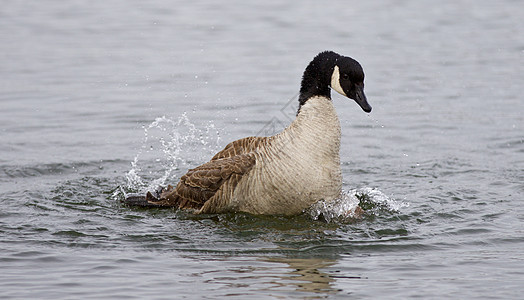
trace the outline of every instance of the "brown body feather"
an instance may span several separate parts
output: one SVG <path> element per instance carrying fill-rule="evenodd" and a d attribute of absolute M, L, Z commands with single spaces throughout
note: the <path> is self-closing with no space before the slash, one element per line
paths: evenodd
<path fill-rule="evenodd" d="M 228 144 L 225 148 L 216 154 L 211 160 L 214 160 L 224 158 L 232 157 L 237 155 L 249 153 L 254 151 L 261 145 L 266 143 L 270 139 L 267 137 L 247 137 L 232 142 Z"/>
<path fill-rule="evenodd" d="M 170 186 L 160 194 L 160 199 L 155 199 L 149 193 L 148 202 L 153 205 L 176 207 L 184 209 L 195 209 L 202 213 L 210 213 L 215 212 L 224 207 L 227 201 L 226 197 L 231 195 L 241 178 L 248 173 L 256 163 L 254 152 L 258 146 L 269 139 L 266 137 L 248 137 L 230 143 L 221 151 L 216 154 L 210 161 L 190 170 L 182 176 L 178 185 L 174 188 Z"/>

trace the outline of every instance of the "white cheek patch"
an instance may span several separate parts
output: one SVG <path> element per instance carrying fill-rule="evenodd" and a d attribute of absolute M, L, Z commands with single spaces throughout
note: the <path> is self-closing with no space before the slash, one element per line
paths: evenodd
<path fill-rule="evenodd" d="M 340 75 L 338 66 L 335 66 L 334 70 L 332 74 L 331 81 L 331 87 L 336 91 L 342 95 L 347 97 L 340 84 Z"/>

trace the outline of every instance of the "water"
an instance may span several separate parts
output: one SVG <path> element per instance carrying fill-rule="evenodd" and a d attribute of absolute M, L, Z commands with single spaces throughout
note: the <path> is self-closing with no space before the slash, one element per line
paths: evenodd
<path fill-rule="evenodd" d="M 122 1 L 3 3 L 0 15 L 0 104 L 0 297 L 5 298 L 69 299 L 74 298 L 299 298 L 520 298 L 524 290 L 524 207 L 524 102 L 522 98 L 524 49 L 522 2 L 446 1 L 436 5 L 429 1 L 324 3 L 308 1 L 300 5 L 270 1 L 258 4 L 242 2 L 208 3 Z M 160 183 L 174 183 L 189 168 L 205 161 L 228 142 L 241 137 L 274 131 L 289 123 L 297 109 L 295 97 L 303 70 L 314 55 L 327 48 L 354 57 L 362 64 L 366 73 L 366 93 L 374 111 L 368 116 L 353 102 L 334 95 L 343 130 L 341 158 L 347 200 L 325 209 L 321 218 L 316 210 L 297 217 L 257 216 L 242 214 L 195 216 L 180 211 L 131 209 L 120 204 L 123 192 L 146 189 Z M 336 214 L 338 208 L 353 205 L 357 194 L 366 194 L 371 208 L 359 222 Z"/>

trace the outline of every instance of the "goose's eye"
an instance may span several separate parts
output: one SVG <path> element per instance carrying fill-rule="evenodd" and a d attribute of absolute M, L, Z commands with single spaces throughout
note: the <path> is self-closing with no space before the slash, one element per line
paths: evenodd
<path fill-rule="evenodd" d="M 349 75 L 347 73 L 343 73 L 342 75 L 342 79 L 347 80 L 349 80 Z"/>

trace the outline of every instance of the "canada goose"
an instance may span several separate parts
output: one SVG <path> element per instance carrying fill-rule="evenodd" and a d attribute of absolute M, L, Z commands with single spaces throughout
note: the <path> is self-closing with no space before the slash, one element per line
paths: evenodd
<path fill-rule="evenodd" d="M 342 188 L 342 179 L 339 154 L 340 148 L 340 124 L 331 99 L 330 87 L 339 93 L 356 101 L 364 111 L 369 113 L 372 108 L 368 103 L 364 91 L 364 73 L 360 64 L 353 59 L 328 50 L 317 55 L 305 69 L 301 84 L 298 112 L 294 121 L 280 133 L 269 137 L 248 137 L 231 142 L 208 162 L 188 171 L 175 188 L 170 186 L 154 195 L 148 191 L 146 196 L 130 196 L 123 201 L 129 205 L 152 207 L 176 207 L 184 209 L 193 209 L 195 213 L 218 213 L 236 211 L 258 214 L 298 215 L 318 200 L 334 200 L 340 195 Z"/>

